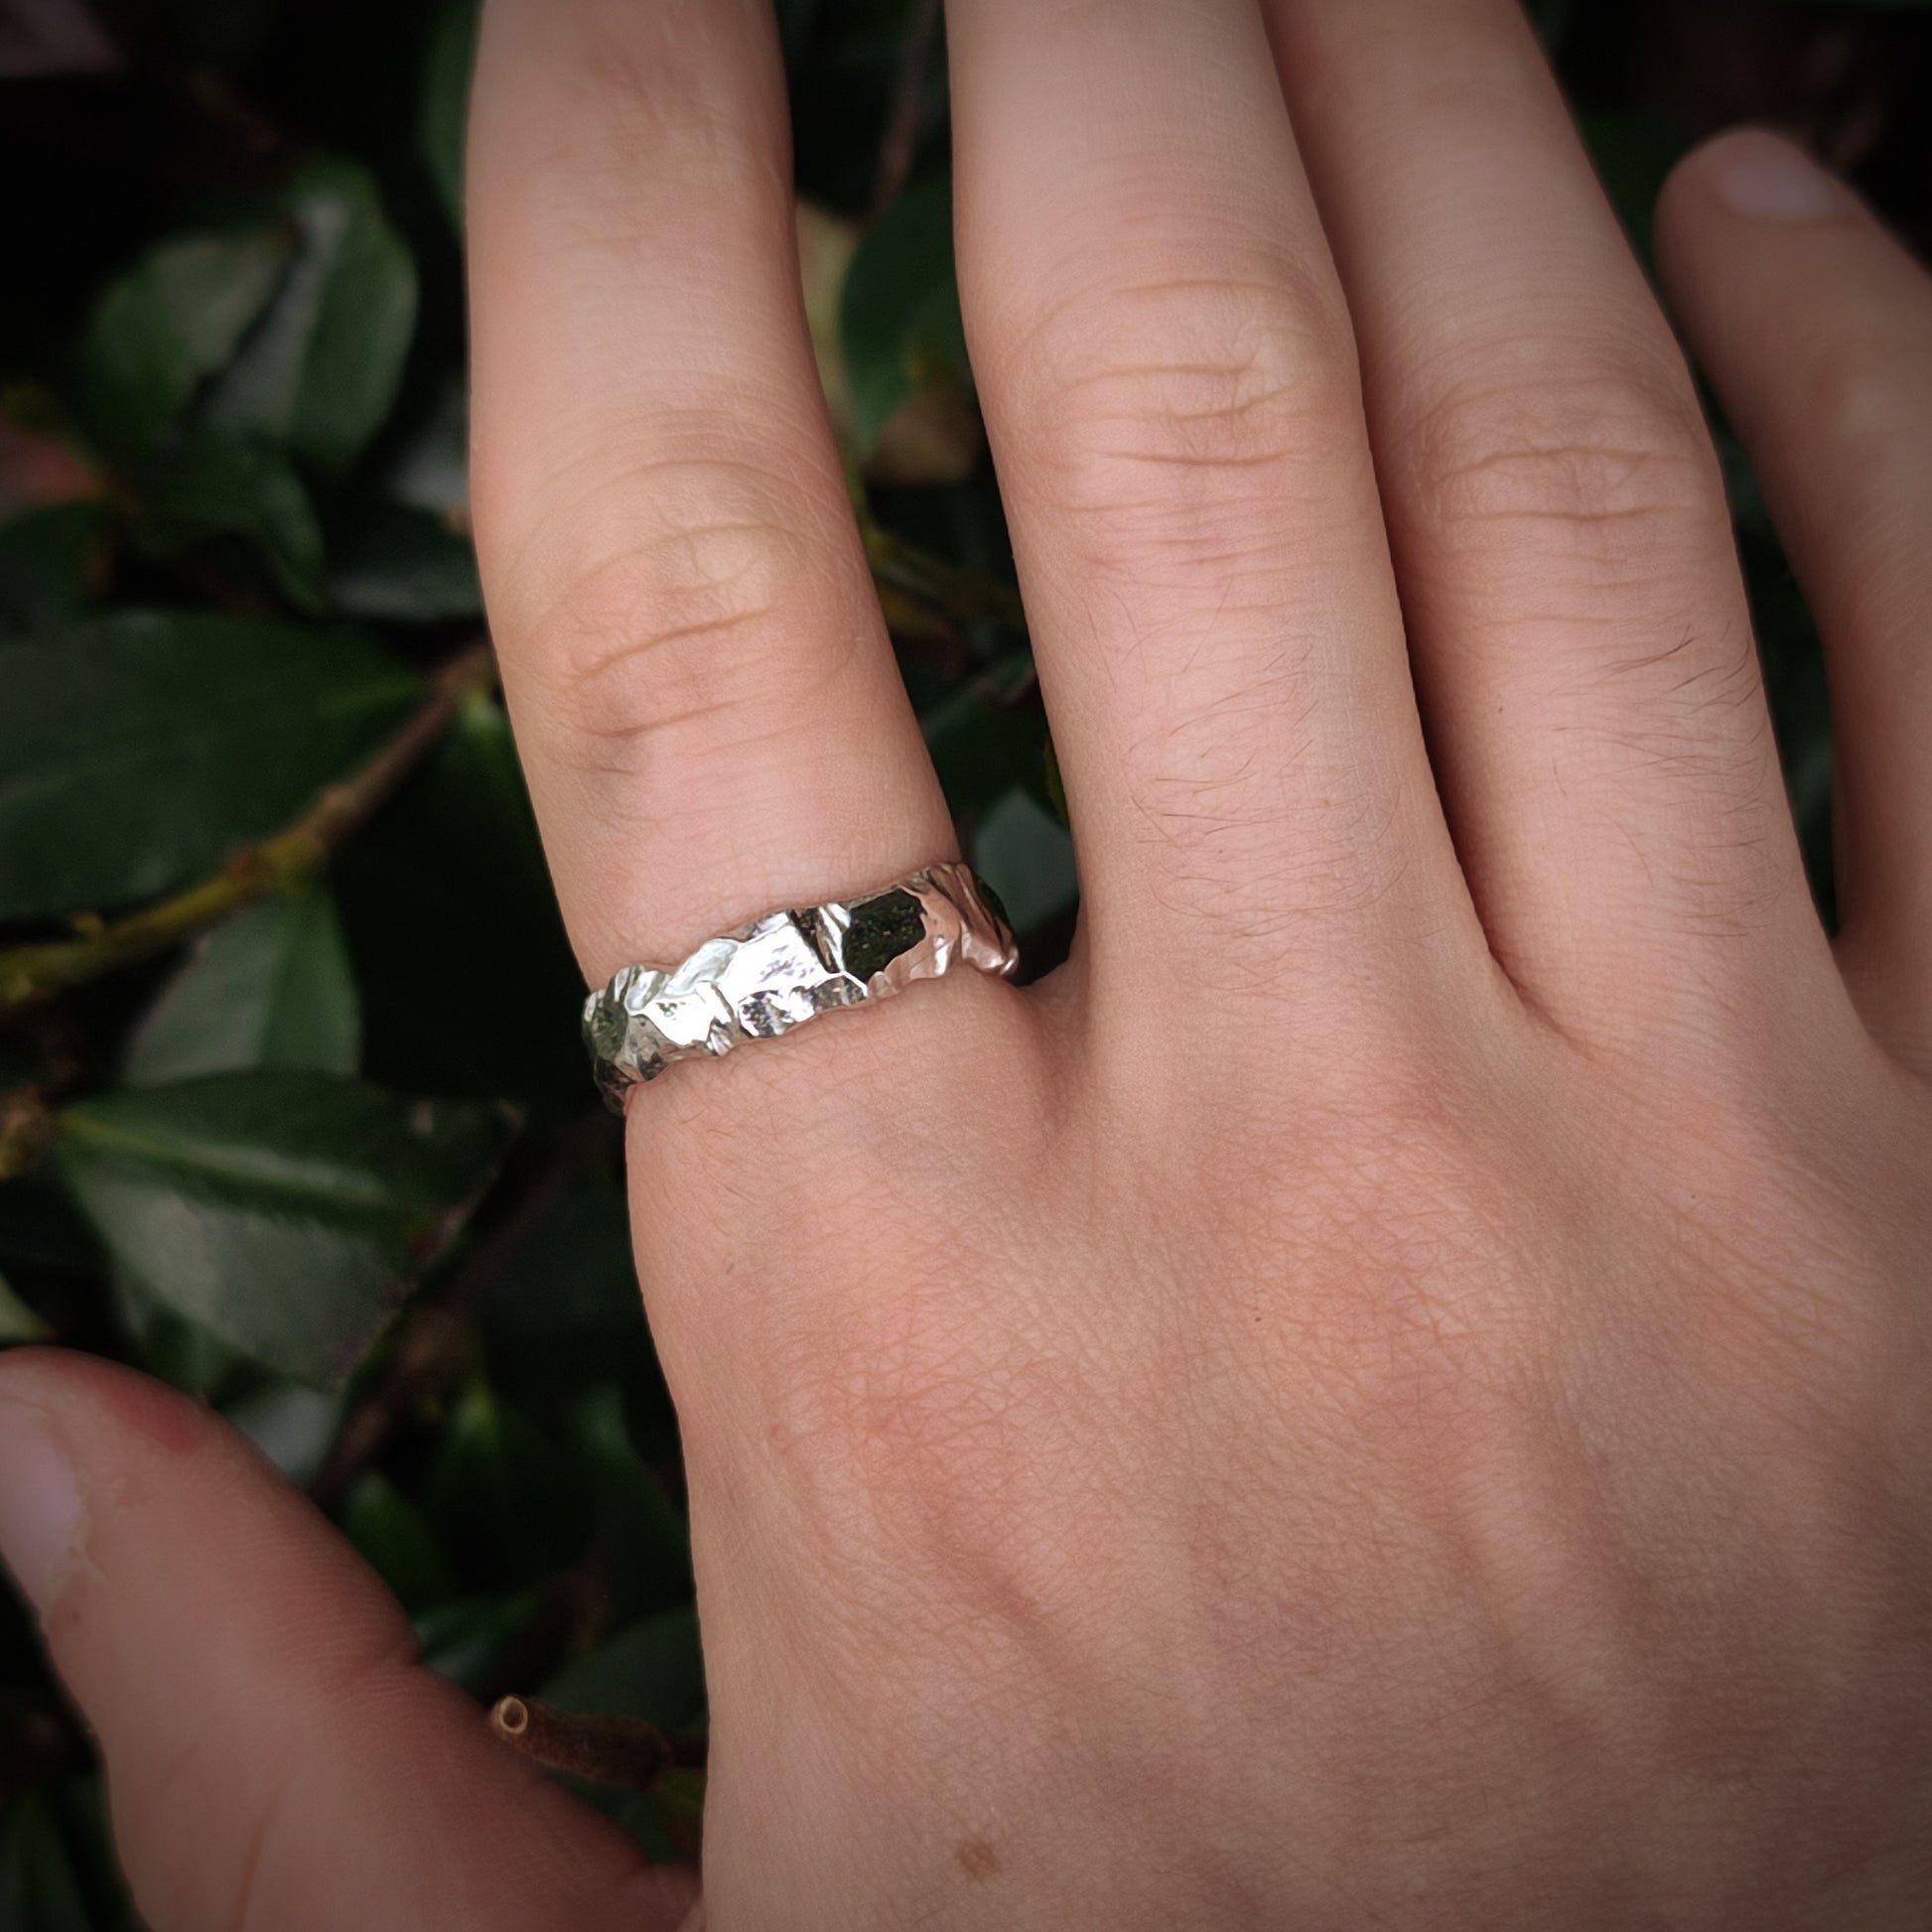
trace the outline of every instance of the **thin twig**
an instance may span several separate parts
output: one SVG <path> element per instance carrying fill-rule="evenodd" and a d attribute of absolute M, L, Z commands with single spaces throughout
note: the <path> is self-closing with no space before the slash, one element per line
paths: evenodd
<path fill-rule="evenodd" d="M 384 1372 L 345 1419 L 323 1466 L 310 1485 L 310 1497 L 325 1509 L 336 1507 L 384 1449 L 393 1435 L 433 1394 L 462 1375 L 472 1359 L 472 1318 L 527 1240 L 548 1217 L 580 1173 L 610 1146 L 620 1130 L 616 1121 L 601 1110 L 589 1114 L 564 1134 L 541 1167 L 435 1298 L 421 1303 L 404 1317 Z"/>
<path fill-rule="evenodd" d="M 917 138 L 920 97 L 940 14 L 940 0 L 915 0 L 912 17 L 901 45 L 893 92 L 876 168 L 872 206 L 875 219 L 892 206 L 902 190 L 911 168 Z"/>
<path fill-rule="evenodd" d="M 649 1791 L 676 1759 L 668 1739 L 655 1725 L 625 1718 L 564 1712 L 536 1700 L 512 1696 L 501 1699 L 489 1714 L 490 1728 L 497 1737 L 544 1767 L 603 1785 L 641 1792 Z"/>
<path fill-rule="evenodd" d="M 216 873 L 172 896 L 117 919 L 92 922 L 73 938 L 31 944 L 0 952 L 0 1012 L 23 1007 L 173 946 L 231 913 L 279 893 L 298 889 L 320 873 L 343 842 L 365 821 L 437 743 L 466 700 L 493 686 L 496 665 L 487 642 L 479 642 L 439 669 L 429 694 L 400 730 L 356 773 L 327 789 L 290 826 L 238 852 Z"/>

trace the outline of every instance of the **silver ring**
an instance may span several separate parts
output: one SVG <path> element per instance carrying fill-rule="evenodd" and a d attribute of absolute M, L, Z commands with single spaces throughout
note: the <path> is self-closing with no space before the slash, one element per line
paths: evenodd
<path fill-rule="evenodd" d="M 1014 937 L 987 890 L 964 864 L 944 863 L 921 870 L 879 892 L 815 907 L 778 909 L 702 945 L 677 967 L 627 966 L 586 1002 L 582 1026 L 599 1086 L 613 1110 L 621 1113 L 628 1088 L 650 1080 L 675 1060 L 716 1057 L 750 1040 L 775 1037 L 823 1013 L 891 996 L 919 980 L 941 977 L 961 963 L 1005 978 L 1019 963 Z"/>

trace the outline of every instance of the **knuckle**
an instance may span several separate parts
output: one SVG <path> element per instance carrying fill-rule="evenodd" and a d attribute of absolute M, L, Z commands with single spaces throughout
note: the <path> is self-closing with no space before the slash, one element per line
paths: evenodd
<path fill-rule="evenodd" d="M 1131 280 L 1109 280 L 1026 322 L 998 369 L 1037 486 L 1107 559 L 1179 551 L 1192 563 L 1276 547 L 1284 493 L 1316 490 L 1315 468 L 1332 445 L 1334 425 L 1356 409 L 1354 347 L 1337 300 L 1273 249 L 1260 264 L 1243 269 L 1170 261 Z"/>
<path fill-rule="evenodd" d="M 516 655 L 586 763 L 632 766 L 643 747 L 692 725 L 703 725 L 712 739 L 768 732 L 834 670 L 822 649 L 801 652 L 795 632 L 799 614 L 853 605 L 853 587 L 826 581 L 843 549 L 842 532 L 819 526 L 791 489 L 757 467 L 704 461 L 657 467 L 629 496 L 618 550 L 569 562 L 559 577 L 564 586 L 532 619 Z M 842 626 L 831 637 L 854 638 L 856 626 Z"/>
<path fill-rule="evenodd" d="M 1540 350 L 1527 357 L 1505 357 L 1479 374 L 1454 376 L 1422 405 L 1392 454 L 1427 517 L 1445 527 L 1478 524 L 1569 530 L 1584 542 L 1612 533 L 1618 543 L 1647 544 L 1659 533 L 1691 522 L 1700 541 L 1725 512 L 1722 484 L 1696 399 L 1675 359 L 1612 358 Z"/>

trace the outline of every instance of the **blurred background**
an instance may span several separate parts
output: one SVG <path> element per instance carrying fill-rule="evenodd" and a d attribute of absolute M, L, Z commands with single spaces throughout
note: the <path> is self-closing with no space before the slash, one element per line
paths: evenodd
<path fill-rule="evenodd" d="M 414 1615 L 428 1659 L 485 1702 L 514 1691 L 658 1726 L 672 1762 L 643 1789 L 584 1787 L 659 1856 L 690 1856 L 701 1824 L 704 1704 L 673 1418 L 650 1356 L 627 1247 L 616 1126 L 596 1105 L 575 1029 L 582 991 L 559 926 L 492 675 L 468 529 L 460 174 L 474 0 L 0 0 L 0 1346 L 49 1338 L 136 1363 L 220 1409 L 338 1520 Z M 779 0 L 795 120 L 805 300 L 883 602 L 968 847 L 1007 900 L 1035 973 L 1063 954 L 1075 910 L 1073 860 L 961 339 L 949 241 L 944 50 L 936 0 Z M 1534 11 L 1638 250 L 1662 176 L 1693 139 L 1742 118 L 1783 124 L 1852 178 L 1922 250 L 1932 238 L 1932 5 L 1680 0 L 1544 0 Z M 39 1661 L 25 1613 L 0 1589 L 0 1932 L 127 1928 L 90 1749 Z M 1742 458 L 1718 424 L 1794 800 L 1820 900 L 1830 917 L 1830 739 L 1816 641 Z"/>

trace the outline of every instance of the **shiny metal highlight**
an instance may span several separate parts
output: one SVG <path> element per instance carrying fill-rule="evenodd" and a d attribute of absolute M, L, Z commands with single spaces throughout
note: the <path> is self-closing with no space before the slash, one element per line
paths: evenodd
<path fill-rule="evenodd" d="M 998 976 L 1011 976 L 1019 959 L 1012 933 L 967 866 L 948 862 L 925 869 L 878 893 L 812 907 L 777 910 L 703 945 L 674 969 L 641 965 L 624 968 L 586 1002 L 582 1026 L 598 1083 L 613 1111 L 621 1112 L 628 1088 L 652 1079 L 674 1060 L 718 1056 L 749 1040 L 774 1037 L 825 1012 L 891 996 L 921 979 L 938 978 L 961 963 Z"/>

